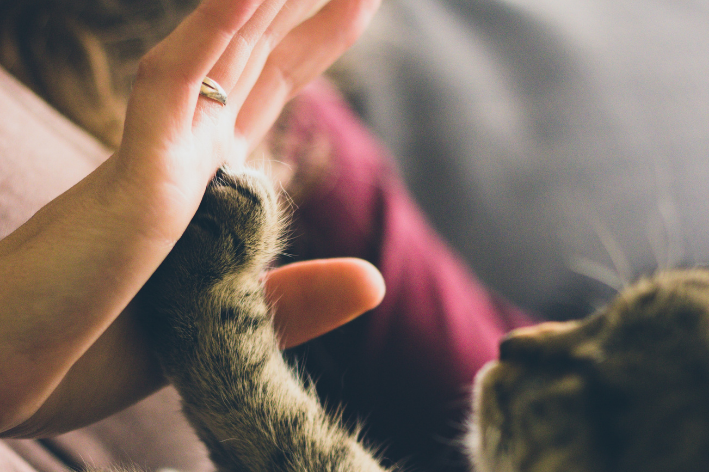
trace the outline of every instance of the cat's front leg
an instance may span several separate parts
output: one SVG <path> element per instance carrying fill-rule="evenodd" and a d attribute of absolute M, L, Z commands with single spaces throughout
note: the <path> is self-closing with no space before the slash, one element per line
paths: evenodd
<path fill-rule="evenodd" d="M 284 361 L 279 350 L 259 277 L 264 266 L 279 250 L 281 218 L 276 196 L 267 180 L 260 174 L 230 175 L 222 170 L 210 186 L 198 211 L 185 234 L 145 288 L 145 294 L 155 312 L 150 324 L 164 371 L 182 396 L 185 413 L 210 451 L 213 461 L 221 470 L 269 471 L 384 471 L 357 441 L 355 437 L 326 415 L 313 392 L 308 390 Z"/>

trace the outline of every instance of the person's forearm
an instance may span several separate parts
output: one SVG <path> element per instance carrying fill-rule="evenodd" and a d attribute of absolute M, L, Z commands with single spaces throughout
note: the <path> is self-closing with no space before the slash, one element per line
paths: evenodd
<path fill-rule="evenodd" d="M 165 381 L 154 357 L 151 345 L 141 326 L 140 316 L 149 316 L 134 300 L 72 367 L 40 407 L 20 424 L 0 434 L 6 437 L 27 438 L 46 437 L 69 431 L 102 419 L 134 403 L 164 385 Z M 297 263 L 271 271 L 264 285 L 275 311 L 274 315 L 276 328 L 280 333 L 282 347 L 290 347 L 306 341 L 346 322 L 377 305 L 384 295 L 385 288 L 380 272 L 370 264 L 356 259 L 333 259 Z"/>
<path fill-rule="evenodd" d="M 97 416 L 101 410 L 79 411 L 80 403 L 97 383 L 91 377 L 97 370 L 116 382 L 93 392 L 97 403 L 106 402 L 105 412 L 126 403 L 120 398 L 113 400 L 138 369 L 143 376 L 134 385 L 138 397 L 161 383 L 143 343 L 125 334 L 111 338 L 110 332 L 120 333 L 120 324 L 106 332 L 172 248 L 194 215 L 209 180 L 223 163 L 241 167 L 248 151 L 271 124 L 287 99 L 325 68 L 357 37 L 378 6 L 378 0 L 343 0 L 332 3 L 303 23 L 313 3 L 281 0 L 206 0 L 166 39 L 153 49 L 141 62 L 128 107 L 124 136 L 116 154 L 81 182 L 40 210 L 34 217 L 0 243 L 0 377 L 0 431 L 61 431 L 68 426 L 31 426 L 29 419 L 56 417 L 56 409 L 67 405 L 67 424 L 80 424 Z M 297 306 L 331 298 L 323 312 L 338 315 L 337 311 L 379 300 L 384 287 L 380 275 L 358 287 L 375 295 L 361 297 L 341 284 L 349 279 L 319 277 L 323 296 L 297 297 Z M 200 84 L 208 74 L 231 92 L 226 107 L 200 96 Z M 334 325 L 322 316 L 323 330 L 318 323 L 287 323 L 289 339 L 307 340 L 299 331 L 321 332 Z M 121 340 L 131 346 L 125 359 L 145 356 L 144 363 L 132 364 L 115 356 L 115 350 L 123 348 Z M 282 284 L 295 290 L 314 290 L 297 284 L 309 279 L 290 273 L 295 284 Z M 333 294 L 342 294 L 350 303 L 331 303 Z M 351 266 L 346 271 L 353 274 L 361 271 Z M 338 314 L 350 317 L 358 310 Z"/>
<path fill-rule="evenodd" d="M 131 303 L 116 320 L 72 367 L 38 410 L 22 423 L 0 434 L 5 437 L 30 438 L 54 436 L 98 421 L 131 405 L 165 385 L 163 376 L 138 320 L 139 313 L 135 303 Z"/>
<path fill-rule="evenodd" d="M 44 403 L 73 365 L 101 335 L 125 308 L 169 251 L 173 242 L 150 232 L 149 212 L 141 209 L 123 195 L 129 192 L 124 183 L 115 178 L 111 159 L 77 185 L 42 209 L 22 227 L 0 242 L 0 338 L 0 378 L 4 379 L 0 395 L 0 431 L 5 431 L 26 420 Z"/>

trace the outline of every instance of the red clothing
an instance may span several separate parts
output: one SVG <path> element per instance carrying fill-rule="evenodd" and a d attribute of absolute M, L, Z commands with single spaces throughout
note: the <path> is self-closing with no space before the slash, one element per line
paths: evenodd
<path fill-rule="evenodd" d="M 330 154 L 330 166 L 323 182 L 296 211 L 293 249 L 288 250 L 300 259 L 352 256 L 369 260 L 379 268 L 388 286 L 382 305 L 354 322 L 307 345 L 304 365 L 317 381 L 318 390 L 330 405 L 344 403 L 347 418 L 358 418 L 364 421 L 367 440 L 386 448 L 385 455 L 393 460 L 406 459 L 410 464 L 433 470 L 462 468 L 449 440 L 460 436 L 467 408 L 470 386 L 477 370 L 486 362 L 496 357 L 498 341 L 510 329 L 528 323 L 524 314 L 485 289 L 430 227 L 404 187 L 391 160 L 334 91 L 319 83 L 308 88 L 295 103 L 291 125 L 301 142 L 321 142 L 325 136 Z"/>

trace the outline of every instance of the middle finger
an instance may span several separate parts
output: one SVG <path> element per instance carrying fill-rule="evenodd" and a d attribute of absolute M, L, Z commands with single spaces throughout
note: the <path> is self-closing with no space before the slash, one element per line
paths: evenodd
<path fill-rule="evenodd" d="M 269 26 L 265 30 L 255 45 L 242 72 L 230 92 L 229 97 L 230 106 L 234 112 L 234 119 L 257 81 L 272 51 L 288 33 L 312 15 L 329 0 L 288 0 Z"/>

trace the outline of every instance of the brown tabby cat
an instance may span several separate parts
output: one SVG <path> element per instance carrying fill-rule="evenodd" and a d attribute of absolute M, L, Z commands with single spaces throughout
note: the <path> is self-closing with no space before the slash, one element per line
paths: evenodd
<path fill-rule="evenodd" d="M 709 470 L 709 274 L 706 270 L 671 271 L 639 282 L 621 293 L 613 303 L 599 314 L 581 322 L 549 323 L 518 331 L 500 344 L 500 362 L 489 363 L 476 377 L 475 421 L 468 441 L 479 472 L 668 472 L 673 471 L 696 472 Z"/>
<path fill-rule="evenodd" d="M 545 324 L 516 331 L 500 344 L 500 359 L 482 370 L 476 381 L 475 418 L 468 441 L 478 472 L 696 472 L 709 469 L 709 271 L 671 271 L 642 281 L 624 291 L 608 308 L 588 320 Z M 147 286 L 156 314 L 152 326 L 163 368 L 184 399 L 185 412 L 208 447 L 216 464 L 225 470 L 272 471 L 383 471 L 352 437 L 325 416 L 314 394 L 307 391 L 284 363 L 279 352 L 257 275 L 278 250 L 280 222 L 275 196 L 268 181 L 257 173 L 235 176 L 219 172 L 187 232 Z"/>
<path fill-rule="evenodd" d="M 490 364 L 476 377 L 474 421 L 467 442 L 479 472 L 691 472 L 709 469 L 709 272 L 696 270 L 663 274 L 625 290 L 604 312 L 583 322 L 544 325 L 516 332 L 500 345 L 500 362 Z M 185 412 L 221 470 L 272 471 L 383 471 L 374 458 L 322 410 L 313 392 L 307 389 L 280 357 L 258 274 L 278 250 L 281 221 L 273 188 L 259 174 L 232 175 L 223 170 L 209 187 L 199 211 L 180 242 L 143 291 L 156 313 L 149 323 L 164 370 L 183 398 Z M 71 118 L 111 146 L 120 140 L 124 106 L 132 74 L 139 57 L 195 6 L 198 0 L 0 0 L 0 63 Z"/>

